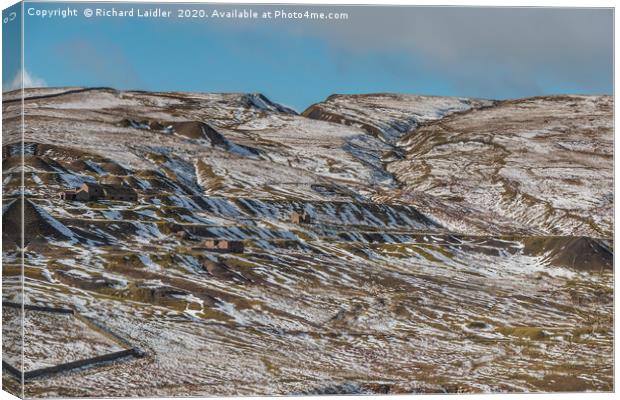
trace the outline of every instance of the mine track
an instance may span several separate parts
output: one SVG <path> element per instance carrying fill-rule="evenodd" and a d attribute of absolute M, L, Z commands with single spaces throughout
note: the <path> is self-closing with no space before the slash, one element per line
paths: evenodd
<path fill-rule="evenodd" d="M 2 101 L 3 104 L 15 103 L 23 101 L 26 101 L 51 98 L 60 97 L 65 95 L 82 93 L 92 91 L 102 91 L 119 92 L 114 89 L 106 87 L 97 87 L 93 88 L 88 88 L 76 89 L 68 90 L 63 92 L 46 95 L 33 96 L 29 97 L 13 99 L 5 100 Z"/>

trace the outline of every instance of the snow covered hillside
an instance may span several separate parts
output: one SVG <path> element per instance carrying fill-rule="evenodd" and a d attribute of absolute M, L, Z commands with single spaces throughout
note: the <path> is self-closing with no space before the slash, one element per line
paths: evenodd
<path fill-rule="evenodd" d="M 300 114 L 259 94 L 166 93 L 121 91 L 105 88 L 42 88 L 25 90 L 23 144 L 21 139 L 21 101 L 16 93 L 8 93 L 3 103 L 3 301 L 20 301 L 22 253 L 24 265 L 24 302 L 42 306 L 71 307 L 106 326 L 145 352 L 145 356 L 34 379 L 25 386 L 26 397 L 267 395 L 317 393 L 383 393 L 613 390 L 613 99 L 605 96 L 559 96 L 506 101 L 389 94 L 331 96 Z M 137 193 L 137 202 L 95 197 L 78 202 L 70 195 L 86 184 Z M 62 349 L 44 329 L 44 321 L 33 321 L 32 342 Z M 27 365 L 38 365 L 40 354 L 26 343 Z M 208 238 L 243 250 L 215 252 Z M 4 373 L 3 385 L 17 391 L 17 380 Z M 24 244 L 20 235 L 22 214 L 24 218 Z M 6 328 L 4 336 L 20 333 Z M 25 200 L 18 198 L 23 184 Z"/>

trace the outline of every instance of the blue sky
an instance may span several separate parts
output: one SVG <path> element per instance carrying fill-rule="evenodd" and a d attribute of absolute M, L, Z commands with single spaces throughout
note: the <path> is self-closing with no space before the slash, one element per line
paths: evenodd
<path fill-rule="evenodd" d="M 261 92 L 272 99 L 300 110 L 334 93 L 390 92 L 504 98 L 565 93 L 612 94 L 613 12 L 608 9 L 514 9 L 387 7 L 336 7 L 244 6 L 260 11 L 280 9 L 298 10 L 345 11 L 350 14 L 347 21 L 201 20 L 118 18 L 84 18 L 81 11 L 86 7 L 147 8 L 144 4 L 98 4 L 27 3 L 26 8 L 51 9 L 73 7 L 79 9 L 79 17 L 62 19 L 25 16 L 25 64 L 29 80 L 37 85 L 58 86 L 107 86 L 123 89 L 212 92 Z M 243 9 L 243 5 L 193 5 L 208 10 Z M 3 77 L 3 88 L 11 78 L 8 71 Z M 180 5 L 166 4 L 163 8 L 173 10 Z"/>

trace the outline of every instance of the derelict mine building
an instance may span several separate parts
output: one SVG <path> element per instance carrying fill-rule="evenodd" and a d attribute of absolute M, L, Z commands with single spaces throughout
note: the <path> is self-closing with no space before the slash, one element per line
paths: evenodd
<path fill-rule="evenodd" d="M 303 213 L 295 212 L 294 211 L 291 215 L 290 220 L 293 224 L 310 224 L 312 223 L 312 219 L 309 213 L 305 211 Z"/>
<path fill-rule="evenodd" d="M 207 239 L 203 241 L 203 248 L 207 250 L 216 252 L 233 253 L 244 253 L 244 245 L 243 241 L 230 240 L 220 239 Z"/>
<path fill-rule="evenodd" d="M 138 195 L 131 187 L 124 185 L 120 185 L 92 183 L 84 183 L 79 189 L 60 192 L 60 198 L 64 200 L 77 201 L 88 201 L 109 200 L 113 200 L 135 202 L 138 200 Z"/>

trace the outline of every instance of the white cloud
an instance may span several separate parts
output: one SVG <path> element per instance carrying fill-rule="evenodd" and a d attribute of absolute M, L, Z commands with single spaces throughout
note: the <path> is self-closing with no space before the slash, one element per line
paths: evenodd
<path fill-rule="evenodd" d="M 30 74 L 27 70 L 23 70 L 23 86 L 25 88 L 43 87 L 47 86 L 46 82 L 42 79 Z M 22 72 L 20 69 L 11 81 L 3 84 L 3 92 L 10 91 L 20 89 L 22 86 Z"/>

